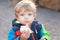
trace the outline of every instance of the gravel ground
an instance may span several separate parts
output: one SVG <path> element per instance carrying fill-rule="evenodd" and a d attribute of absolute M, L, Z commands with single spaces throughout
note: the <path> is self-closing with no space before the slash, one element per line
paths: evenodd
<path fill-rule="evenodd" d="M 60 12 L 58 12 L 51 10 L 43 8 L 37 8 L 37 21 L 38 19 L 39 23 L 43 23 L 47 31 L 49 31 L 51 36 L 51 40 L 60 40 L 60 26 L 59 28 L 60 24 Z M 9 30 L 12 26 L 11 27 L 11 22 L 14 18 L 14 10 L 13 12 L 14 7 L 8 5 L 8 2 L 0 2 L 0 40 L 7 40 L 7 35 Z"/>

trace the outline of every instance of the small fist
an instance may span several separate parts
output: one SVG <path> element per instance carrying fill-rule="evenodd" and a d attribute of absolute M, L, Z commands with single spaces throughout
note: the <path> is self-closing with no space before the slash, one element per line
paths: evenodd
<path fill-rule="evenodd" d="M 21 39 L 25 40 L 26 38 L 26 40 L 30 37 L 30 33 L 28 29 L 27 31 L 23 31 L 21 35 L 20 34 Z"/>

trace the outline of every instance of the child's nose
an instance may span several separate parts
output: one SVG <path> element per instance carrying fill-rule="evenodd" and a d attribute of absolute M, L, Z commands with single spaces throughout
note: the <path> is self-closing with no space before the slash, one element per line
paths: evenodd
<path fill-rule="evenodd" d="M 28 16 L 25 16 L 25 19 L 28 19 Z"/>

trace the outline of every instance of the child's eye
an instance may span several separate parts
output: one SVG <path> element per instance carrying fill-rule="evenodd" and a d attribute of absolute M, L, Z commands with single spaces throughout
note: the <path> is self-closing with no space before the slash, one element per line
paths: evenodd
<path fill-rule="evenodd" d="M 24 16 L 24 14 L 20 14 L 20 16 Z"/>
<path fill-rule="evenodd" d="M 33 14 L 28 14 L 30 16 Z"/>

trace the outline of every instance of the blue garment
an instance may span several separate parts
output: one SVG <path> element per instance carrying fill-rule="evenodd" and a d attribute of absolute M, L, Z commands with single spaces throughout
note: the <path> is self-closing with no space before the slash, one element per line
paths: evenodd
<path fill-rule="evenodd" d="M 8 36 L 8 40 L 14 40 L 14 30 L 11 28 L 9 31 Z M 19 37 L 17 37 L 16 40 L 19 40 Z"/>
<path fill-rule="evenodd" d="M 33 21 L 31 30 L 34 31 L 34 36 L 35 40 L 39 40 L 44 34 L 44 32 L 42 30 L 42 25 L 41 24 L 37 24 L 39 23 L 35 20 L 36 21 Z M 12 25 L 12 27 L 9 31 L 8 36 L 8 40 L 14 40 L 14 35 L 15 36 L 14 34 L 18 29 L 19 31 L 22 24 L 21 24 L 14 22 L 18 20 L 15 20 L 17 19 L 13 20 Z M 18 36 L 15 40 L 21 40 L 19 38 L 21 37 Z M 32 40 L 32 36 L 30 36 L 28 40 Z"/>

